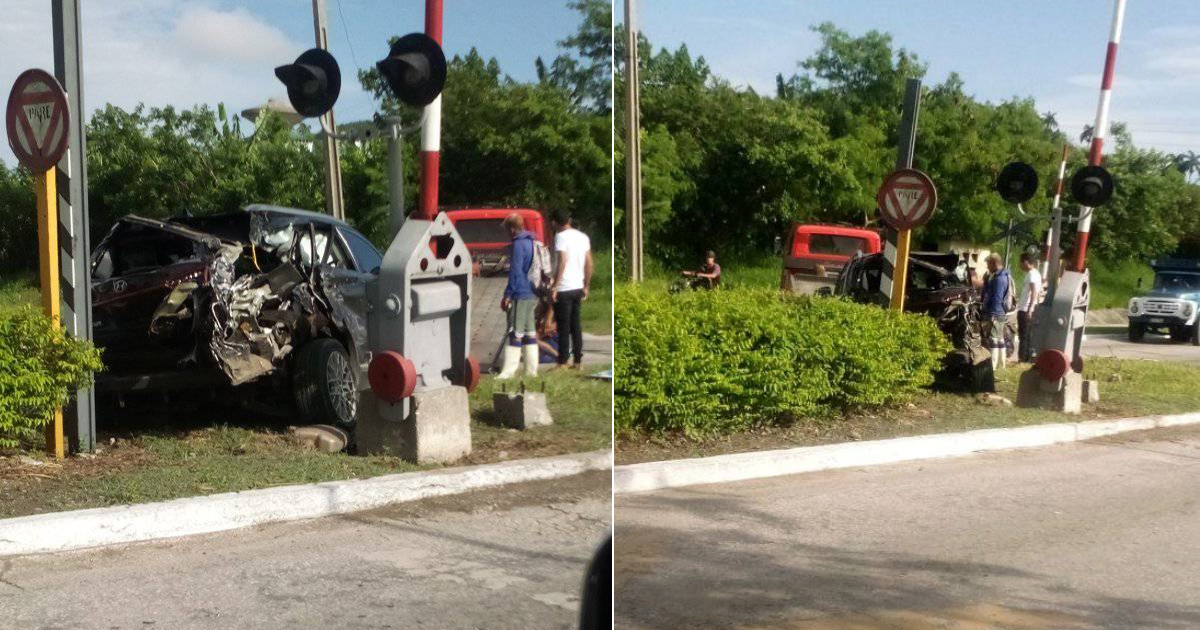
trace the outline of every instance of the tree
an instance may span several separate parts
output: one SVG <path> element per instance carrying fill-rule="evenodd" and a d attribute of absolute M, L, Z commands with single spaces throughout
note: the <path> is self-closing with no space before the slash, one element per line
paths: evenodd
<path fill-rule="evenodd" d="M 567 51 L 555 58 L 548 68 L 540 57 L 535 61 L 539 80 L 565 90 L 569 93 L 573 107 L 599 113 L 611 112 L 612 60 L 612 3 L 606 0 L 574 0 L 567 5 L 580 13 L 582 18 L 576 33 L 559 42 L 559 46 Z"/>

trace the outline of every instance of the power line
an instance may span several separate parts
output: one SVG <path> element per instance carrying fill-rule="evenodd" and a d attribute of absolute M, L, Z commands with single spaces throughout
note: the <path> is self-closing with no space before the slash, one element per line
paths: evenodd
<path fill-rule="evenodd" d="M 344 15 L 341 0 L 336 0 L 337 10 L 338 8 L 339 19 L 343 27 L 344 33 L 347 39 L 347 42 L 356 70 L 362 70 L 361 66 L 357 60 L 356 54 Z"/>

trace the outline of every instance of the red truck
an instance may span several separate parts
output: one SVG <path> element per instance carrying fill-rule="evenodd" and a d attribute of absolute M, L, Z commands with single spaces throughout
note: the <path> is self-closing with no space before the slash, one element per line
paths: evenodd
<path fill-rule="evenodd" d="M 864 255 L 876 254 L 882 251 L 882 241 L 878 230 L 831 225 L 794 223 L 782 250 L 783 264 L 781 279 L 781 290 L 802 294 L 813 293 L 822 287 L 832 287 L 846 263 L 857 253 Z"/>
<path fill-rule="evenodd" d="M 536 210 L 524 208 L 462 208 L 444 211 L 447 217 L 453 224 L 465 242 L 481 274 L 488 275 L 507 271 L 511 238 L 502 221 L 511 214 L 516 213 L 524 219 L 525 228 L 533 233 L 536 239 L 544 244 L 547 244 L 548 230 L 543 215 Z"/>

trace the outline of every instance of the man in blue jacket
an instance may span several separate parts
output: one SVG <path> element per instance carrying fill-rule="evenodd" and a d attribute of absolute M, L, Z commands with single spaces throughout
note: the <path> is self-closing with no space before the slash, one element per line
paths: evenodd
<path fill-rule="evenodd" d="M 516 375 L 524 358 L 526 376 L 536 376 L 539 357 L 534 314 L 537 301 L 533 284 L 530 279 L 530 271 L 535 255 L 535 236 L 524 228 L 524 221 L 519 214 L 514 213 L 505 218 L 504 223 L 512 238 L 509 277 L 500 306 L 507 313 L 508 331 L 508 341 L 503 354 L 501 371 L 497 379 L 509 379 Z"/>
<path fill-rule="evenodd" d="M 994 369 L 1002 369 L 1007 364 L 1005 332 L 1010 305 L 1016 302 L 1011 292 L 1012 282 L 1009 272 L 1004 266 L 1002 257 L 993 253 L 987 257 L 986 262 L 989 272 L 982 294 L 984 315 L 991 324 L 991 333 L 988 340 Z"/>

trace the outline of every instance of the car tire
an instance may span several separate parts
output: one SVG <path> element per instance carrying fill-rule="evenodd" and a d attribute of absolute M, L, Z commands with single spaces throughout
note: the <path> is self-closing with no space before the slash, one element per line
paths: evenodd
<path fill-rule="evenodd" d="M 1200 346 L 1200 317 L 1197 322 L 1192 328 L 1192 332 L 1190 342 L 1192 346 Z"/>
<path fill-rule="evenodd" d="M 1128 330 L 1128 337 L 1130 341 L 1136 343 L 1140 342 L 1144 339 L 1145 331 L 1145 324 L 1140 324 L 1130 323 Z"/>
<path fill-rule="evenodd" d="M 1175 326 L 1170 328 L 1170 338 L 1173 343 L 1180 343 L 1189 342 L 1194 335 L 1194 328 L 1185 326 Z"/>
<path fill-rule="evenodd" d="M 293 391 L 298 412 L 303 422 L 310 424 L 326 424 L 348 428 L 353 428 L 357 404 L 357 390 L 355 378 L 348 353 L 338 341 L 328 338 L 321 338 L 312 341 L 301 348 L 294 359 L 293 368 Z"/>

